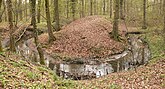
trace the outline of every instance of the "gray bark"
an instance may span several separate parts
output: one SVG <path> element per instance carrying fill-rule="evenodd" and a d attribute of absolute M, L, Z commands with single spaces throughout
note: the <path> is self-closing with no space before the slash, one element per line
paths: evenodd
<path fill-rule="evenodd" d="M 11 0 L 8 0 L 6 1 L 7 5 L 8 17 L 9 27 L 10 31 L 9 29 L 10 37 L 10 51 L 15 52 L 16 52 L 15 45 L 14 33 L 13 35 L 14 31 L 13 18 L 12 8 L 12 4 Z"/>
<path fill-rule="evenodd" d="M 33 26 L 34 32 L 34 41 L 37 48 L 37 50 L 39 54 L 40 60 L 40 64 L 41 64 L 45 65 L 44 58 L 44 54 L 42 49 L 39 43 L 38 38 L 38 32 L 36 22 L 36 17 L 34 13 L 36 13 L 36 8 L 35 10 L 36 6 L 36 0 L 30 0 L 31 6 L 32 22 L 31 20 L 31 22 Z"/>
<path fill-rule="evenodd" d="M 53 34 L 53 32 L 51 26 L 50 14 L 49 7 L 49 0 L 45 0 L 45 7 L 46 11 L 45 9 L 46 13 L 46 16 L 47 20 L 46 18 L 47 22 L 48 32 L 49 38 L 49 42 L 51 42 L 55 40 L 55 38 Z"/>
<path fill-rule="evenodd" d="M 119 1 L 121 0 L 114 0 L 114 8 L 115 10 L 114 15 L 114 19 L 113 28 L 112 35 L 115 40 L 119 40 L 119 36 L 118 31 L 119 27 L 118 29 L 119 20 L 118 22 L 119 18 Z"/>
<path fill-rule="evenodd" d="M 147 29 L 146 20 L 146 0 L 143 0 L 143 24 L 142 29 Z"/>

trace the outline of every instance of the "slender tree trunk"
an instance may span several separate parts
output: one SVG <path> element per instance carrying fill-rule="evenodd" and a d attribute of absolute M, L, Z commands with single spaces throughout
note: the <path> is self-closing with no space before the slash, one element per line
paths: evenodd
<path fill-rule="evenodd" d="M 2 44 L 1 41 L 2 41 L 1 32 L 0 33 L 0 52 L 4 51 L 3 50 Z"/>
<path fill-rule="evenodd" d="M 123 11 L 124 15 L 123 15 L 125 18 L 126 10 L 126 0 L 123 0 Z"/>
<path fill-rule="evenodd" d="M 127 13 L 126 18 L 129 18 L 130 10 L 129 11 L 130 7 L 130 3 L 129 5 L 130 1 L 128 0 L 127 1 L 126 5 L 127 3 L 126 7 L 126 11 Z"/>
<path fill-rule="evenodd" d="M 55 38 L 53 34 L 53 32 L 51 26 L 50 13 L 48 5 L 49 7 L 49 0 L 45 0 L 45 7 L 46 11 L 45 9 L 46 13 L 47 22 L 48 32 L 49 38 L 49 42 L 51 42 L 55 40 Z"/>
<path fill-rule="evenodd" d="M 154 0 L 152 8 L 152 9 L 155 13 L 156 1 L 157 0 Z"/>
<path fill-rule="evenodd" d="M 72 19 L 75 20 L 75 12 L 76 4 L 75 0 L 71 0 L 71 5 L 72 3 L 71 7 L 72 11 Z"/>
<path fill-rule="evenodd" d="M 1 12 L 2 1 L 3 0 L 0 0 L 0 10 Z"/>
<path fill-rule="evenodd" d="M 94 0 L 94 15 L 97 15 L 97 0 Z"/>
<path fill-rule="evenodd" d="M 103 1 L 103 15 L 105 15 L 106 10 L 105 9 L 106 5 L 106 1 L 104 0 Z"/>
<path fill-rule="evenodd" d="M 69 18 L 69 0 L 66 1 L 66 5 L 67 13 L 66 11 L 67 15 L 67 18 Z"/>
<path fill-rule="evenodd" d="M 35 6 L 36 8 L 36 0 L 30 0 L 31 6 L 32 22 L 31 20 L 33 26 L 34 32 L 34 38 L 35 44 L 37 48 L 39 54 L 40 60 L 40 64 L 41 64 L 45 65 L 44 58 L 44 54 L 42 48 L 41 48 L 39 43 L 38 40 L 38 34 L 36 22 L 36 17 L 34 13 L 36 13 Z"/>
<path fill-rule="evenodd" d="M 46 16 L 45 13 L 46 15 L 45 11 L 46 13 L 45 8 L 45 0 L 41 0 L 42 10 L 42 16 L 46 17 L 44 16 Z M 42 20 L 45 21 L 45 19 Z"/>
<path fill-rule="evenodd" d="M 15 15 L 15 23 L 17 26 L 18 20 L 18 5 L 17 7 L 18 3 L 17 0 L 15 0 L 15 10 L 16 8 L 15 12 L 16 10 Z"/>
<path fill-rule="evenodd" d="M 0 22 L 2 22 L 2 17 L 1 19 L 2 15 L 1 17 L 2 12 L 1 8 L 2 4 L 2 0 L 0 0 Z"/>
<path fill-rule="evenodd" d="M 59 31 L 60 29 L 60 25 L 59 22 L 60 24 L 59 19 L 60 21 L 59 16 L 59 11 L 58 4 L 58 0 L 54 0 L 54 7 L 55 13 L 53 14 L 55 14 L 54 18 L 56 31 Z"/>
<path fill-rule="evenodd" d="M 142 29 L 147 29 L 146 20 L 146 0 L 143 0 L 143 24 Z"/>
<path fill-rule="evenodd" d="M 110 3 L 109 0 L 106 0 L 107 4 L 106 5 L 106 14 L 109 13 L 110 4 L 109 6 Z"/>
<path fill-rule="evenodd" d="M 10 34 L 10 51 L 15 52 L 16 52 L 15 45 L 14 33 L 13 35 L 14 31 L 13 18 L 12 8 L 12 4 L 11 0 L 7 0 L 6 2 L 7 4 L 8 18 L 9 26 L 10 32 L 9 30 Z"/>
<path fill-rule="evenodd" d="M 110 18 L 112 18 L 112 0 L 110 0 Z"/>
<path fill-rule="evenodd" d="M 41 6 L 41 0 L 38 0 L 38 4 L 37 13 L 37 22 L 40 23 L 40 18 Z"/>
<path fill-rule="evenodd" d="M 120 0 L 114 0 L 114 6 L 115 10 L 114 15 L 114 19 L 113 28 L 112 35 L 115 40 L 119 40 L 119 39 L 118 28 L 119 30 L 118 26 L 119 20 L 118 22 L 119 18 L 119 4 Z"/>
<path fill-rule="evenodd" d="M 28 20 L 27 17 L 27 8 L 28 10 L 27 5 L 27 0 L 25 0 L 25 14 L 26 22 Z"/>
<path fill-rule="evenodd" d="M 22 10 L 22 0 L 19 0 L 18 6 L 19 18 L 22 22 L 23 19 Z"/>
<path fill-rule="evenodd" d="M 3 50 L 1 41 L 2 41 L 1 35 L 1 31 L 0 33 L 0 52 L 4 51 Z M 3 0 L 0 0 L 0 11 L 2 11 L 1 9 L 2 1 Z M 0 22 L 2 22 L 1 16 L 0 18 Z M 2 12 L 0 12 L 1 15 Z"/>
<path fill-rule="evenodd" d="M 163 25 L 164 23 L 163 29 L 164 35 L 165 33 L 165 0 L 163 0 L 163 16 L 164 22 Z M 164 45 L 165 43 L 165 34 L 164 36 Z"/>
<path fill-rule="evenodd" d="M 0 22 L 2 22 L 2 18 L 3 12 L 1 8 L 2 6 L 2 0 L 0 0 Z"/>
<path fill-rule="evenodd" d="M 162 14 L 162 1 L 164 0 L 160 0 L 160 11 L 159 9 L 160 12 L 158 13 Z"/>
<path fill-rule="evenodd" d="M 82 10 L 82 17 L 85 17 L 85 13 L 84 10 L 85 12 L 84 5 L 84 0 L 81 0 Z"/>
<path fill-rule="evenodd" d="M 14 21 L 17 26 L 18 18 L 18 2 L 17 1 L 19 0 L 15 0 L 14 7 L 15 5 L 15 10 L 14 14 L 15 12 L 14 17 Z"/>
<path fill-rule="evenodd" d="M 93 15 L 93 0 L 90 0 L 90 15 Z"/>
<path fill-rule="evenodd" d="M 3 0 L 3 5 L 5 9 L 4 12 L 4 19 L 6 23 L 7 21 L 7 11 L 6 6 L 6 2 Z"/>
<path fill-rule="evenodd" d="M 2 41 L 1 35 L 1 31 L 0 33 L 0 52 L 4 51 L 3 50 L 1 41 Z M 0 15 L 2 12 L 1 13 L 2 9 L 1 11 L 2 0 L 0 0 Z M 2 22 L 1 16 L 0 18 L 0 22 Z"/>
<path fill-rule="evenodd" d="M 87 7 L 86 0 L 84 0 L 85 5 L 84 6 L 84 12 L 85 16 L 89 14 L 85 12 L 88 10 Z"/>
<path fill-rule="evenodd" d="M 123 0 L 120 0 L 120 19 L 124 19 L 123 12 Z"/>

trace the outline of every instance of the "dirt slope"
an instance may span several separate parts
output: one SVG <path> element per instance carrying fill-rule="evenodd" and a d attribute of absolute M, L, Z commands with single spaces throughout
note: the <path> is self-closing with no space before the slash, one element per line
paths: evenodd
<path fill-rule="evenodd" d="M 60 89 L 58 88 L 62 89 L 65 88 L 74 89 L 74 86 L 75 88 L 77 84 L 76 84 L 71 81 L 67 80 L 63 80 L 57 77 L 53 71 L 51 70 L 50 70 L 44 66 L 38 65 L 40 64 L 31 63 L 29 59 L 26 59 L 20 56 L 17 55 L 19 54 L 4 53 L 0 53 L 0 89 Z"/>
<path fill-rule="evenodd" d="M 71 57 L 84 57 L 82 58 L 89 57 L 106 57 L 112 54 L 117 53 L 123 51 L 125 46 L 124 43 L 118 42 L 114 40 L 110 37 L 112 35 L 108 34 L 112 31 L 112 23 L 104 18 L 103 17 L 95 16 L 90 16 L 80 19 L 79 19 L 73 22 L 68 25 L 63 27 L 62 30 L 54 34 L 57 38 L 57 40 L 55 41 L 45 49 L 48 53 L 56 53 Z M 43 43 L 47 42 L 47 39 L 46 34 L 44 34 L 39 37 L 40 38 L 40 42 Z M 123 35 L 122 31 L 119 33 Z"/>

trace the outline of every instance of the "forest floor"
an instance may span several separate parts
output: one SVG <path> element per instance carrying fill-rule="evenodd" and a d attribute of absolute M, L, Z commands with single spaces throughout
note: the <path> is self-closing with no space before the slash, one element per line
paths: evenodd
<path fill-rule="evenodd" d="M 149 28 L 147 30 L 149 33 L 142 35 L 145 41 L 147 41 L 150 47 L 152 54 L 152 59 L 147 65 L 143 65 L 139 67 L 135 70 L 125 71 L 117 73 L 113 73 L 103 77 L 95 79 L 89 80 L 74 81 L 68 80 L 63 80 L 59 78 L 50 70 L 43 66 L 30 62 L 26 59 L 21 57 L 16 54 L 12 54 L 10 55 L 6 52 L 0 54 L 0 89 L 3 87 L 4 88 L 47 88 L 64 89 L 62 88 L 69 89 L 128 89 L 132 88 L 137 89 L 165 89 L 165 55 L 161 29 Z M 107 29 L 112 28 L 112 24 L 103 19 L 99 17 L 95 18 L 88 17 L 84 22 L 84 19 L 78 20 L 70 24 L 71 25 L 64 26 L 62 31 L 54 33 L 58 41 L 47 45 L 48 39 L 47 33 L 40 36 L 40 41 L 44 45 L 44 49 L 49 53 L 56 52 L 60 52 L 66 55 L 74 57 L 89 57 L 92 53 L 88 53 L 87 48 L 90 48 L 94 46 L 99 47 L 103 45 L 107 45 L 105 48 L 115 50 L 114 47 L 108 48 L 108 45 L 116 45 L 115 47 L 121 49 L 115 52 L 120 52 L 124 47 L 126 43 L 122 39 L 122 42 L 116 44 L 115 40 L 109 39 L 108 33 L 112 31 Z M 98 49 L 97 48 L 93 51 L 97 56 L 104 57 L 103 55 L 109 53 L 107 54 L 112 54 L 110 50 L 104 53 L 102 50 L 98 50 L 102 53 L 97 53 Z M 4 30 L 2 35 L 5 36 L 8 34 L 8 30 L 6 31 Z M 121 36 L 125 34 L 125 27 L 124 31 L 120 31 Z M 92 28 L 100 28 L 96 30 L 89 30 Z M 84 44 L 84 42 L 88 42 L 91 44 Z M 129 27 L 129 29 L 134 29 L 134 27 Z M 82 50 L 85 46 L 85 52 Z M 100 42 L 100 39 L 105 40 Z M 120 28 L 123 28 L 122 24 Z M 71 28 L 68 31 L 67 28 Z M 79 28 L 77 30 L 73 28 Z M 4 25 L 5 29 L 7 27 Z M 87 56 L 86 54 L 91 54 Z M 76 54 L 76 56 L 72 55 Z"/>
<path fill-rule="evenodd" d="M 150 62 L 147 66 L 143 66 L 145 65 L 139 67 L 135 70 L 125 71 L 117 73 L 113 73 L 103 77 L 96 79 L 89 80 L 77 81 L 81 84 L 88 87 L 88 89 L 165 89 L 165 60 L 164 58 L 154 62 Z"/>
<path fill-rule="evenodd" d="M 73 89 L 77 87 L 78 86 L 75 82 L 68 80 L 64 80 L 60 78 L 51 70 L 46 67 L 39 64 L 33 63 L 28 59 L 21 57 L 23 56 L 18 56 L 18 54 L 16 54 L 5 52 L 7 53 L 0 53 L 0 89 L 67 89 L 65 88 Z"/>

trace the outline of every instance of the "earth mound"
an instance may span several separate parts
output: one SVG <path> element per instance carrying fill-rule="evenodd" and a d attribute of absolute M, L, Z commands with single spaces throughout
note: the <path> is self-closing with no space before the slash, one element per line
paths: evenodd
<path fill-rule="evenodd" d="M 125 43 L 120 42 L 116 41 L 112 38 L 111 39 L 111 34 L 108 34 L 112 31 L 112 27 L 113 27 L 111 22 L 102 17 L 96 16 L 87 16 L 89 17 L 82 18 L 75 21 L 66 26 L 62 27 L 62 30 L 53 34 L 56 36 L 57 40 L 52 43 L 47 47 L 45 49 L 47 53 L 54 53 L 59 54 L 63 56 L 78 58 L 85 58 L 102 57 L 100 58 L 106 57 L 113 54 L 122 52 L 123 51 L 125 47 Z M 39 37 L 40 38 L 40 42 L 43 43 L 47 42 L 48 39 L 47 38 L 46 34 L 44 34 Z M 120 35 L 123 35 L 123 31 L 119 31 Z"/>

